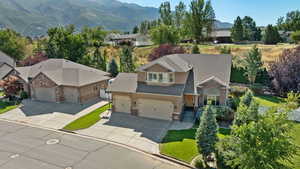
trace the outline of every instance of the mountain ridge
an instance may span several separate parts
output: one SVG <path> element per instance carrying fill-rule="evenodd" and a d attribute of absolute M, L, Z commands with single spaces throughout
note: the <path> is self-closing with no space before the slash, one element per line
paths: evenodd
<path fill-rule="evenodd" d="M 158 18 L 158 9 L 151 7 L 143 7 L 139 5 L 131 3 L 125 3 L 115 0 L 0 0 L 0 28 L 11 28 L 26 36 L 34 37 L 44 35 L 50 27 L 63 26 L 70 24 L 74 24 L 77 29 L 80 29 L 84 26 L 101 26 L 105 29 L 110 30 L 131 31 L 134 26 L 139 24 L 145 20 L 153 20 Z"/>

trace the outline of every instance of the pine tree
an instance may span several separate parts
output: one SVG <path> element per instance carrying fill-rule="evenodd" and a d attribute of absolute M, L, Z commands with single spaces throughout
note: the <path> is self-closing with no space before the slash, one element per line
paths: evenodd
<path fill-rule="evenodd" d="M 135 26 L 132 31 L 133 34 L 135 34 L 139 32 L 139 30 L 138 26 Z"/>
<path fill-rule="evenodd" d="M 273 25 L 268 25 L 265 31 L 263 38 L 264 43 L 267 44 L 276 44 L 280 42 L 281 38 L 277 28 L 272 26 Z"/>
<path fill-rule="evenodd" d="M 118 70 L 118 66 L 115 60 L 116 59 L 112 59 L 110 63 L 109 64 L 108 71 L 111 75 L 112 77 L 116 77 L 118 75 L 119 71 Z"/>
<path fill-rule="evenodd" d="M 240 17 L 238 16 L 236 20 L 235 19 L 234 24 L 231 31 L 231 37 L 234 42 L 239 42 L 244 40 L 244 30 L 242 21 Z"/>
<path fill-rule="evenodd" d="M 120 71 L 123 72 L 133 72 L 135 69 L 134 60 L 133 62 L 132 49 L 129 47 L 125 47 L 122 49 L 122 53 L 120 59 Z"/>
<path fill-rule="evenodd" d="M 208 160 L 208 157 L 214 153 L 215 151 L 215 144 L 217 143 L 218 139 L 217 135 L 218 129 L 218 125 L 216 119 L 215 112 L 213 111 L 213 107 L 210 105 L 208 105 L 203 112 L 200 123 L 198 130 L 197 128 L 196 139 L 195 137 L 197 144 L 199 153 L 202 154 L 204 162 L 207 164 Z"/>
<path fill-rule="evenodd" d="M 200 50 L 197 44 L 195 44 L 192 49 L 192 54 L 200 54 Z"/>

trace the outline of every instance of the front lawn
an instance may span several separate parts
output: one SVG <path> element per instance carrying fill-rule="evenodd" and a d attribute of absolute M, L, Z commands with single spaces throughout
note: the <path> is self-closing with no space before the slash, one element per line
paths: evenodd
<path fill-rule="evenodd" d="M 160 145 L 160 153 L 164 155 L 172 157 L 185 162 L 190 163 L 194 157 L 198 156 L 198 151 L 195 139 L 196 128 L 192 128 L 194 129 L 180 130 L 170 130 L 164 138 L 162 143 Z M 231 134 L 229 129 L 224 129 L 220 128 L 219 130 L 218 137 L 221 139 L 225 137 L 225 135 Z"/>
<path fill-rule="evenodd" d="M 107 104 L 95 110 L 90 113 L 83 116 L 78 119 L 77 119 L 69 124 L 63 128 L 64 130 L 73 131 L 83 129 L 89 128 L 90 127 L 96 123 L 101 120 L 100 114 L 108 110 L 111 106 L 110 104 Z"/>
<path fill-rule="evenodd" d="M 14 102 L 6 102 L 0 101 L 0 114 L 2 114 L 9 111 L 14 109 L 18 107 L 20 105 L 16 104 L 12 103 Z"/>
<path fill-rule="evenodd" d="M 278 97 L 274 96 L 261 95 L 257 95 L 254 97 L 256 101 L 260 104 L 260 106 L 268 107 L 272 107 L 277 106 L 284 101 L 283 98 Z"/>

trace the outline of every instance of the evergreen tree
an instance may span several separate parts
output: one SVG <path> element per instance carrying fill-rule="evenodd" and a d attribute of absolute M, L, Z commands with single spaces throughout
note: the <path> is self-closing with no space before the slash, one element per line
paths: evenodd
<path fill-rule="evenodd" d="M 238 104 L 243 104 L 247 106 L 248 107 L 249 107 L 251 103 L 254 99 L 253 92 L 251 90 L 247 90 L 245 94 L 240 98 L 240 103 Z"/>
<path fill-rule="evenodd" d="M 267 44 L 276 44 L 280 42 L 281 40 L 281 38 L 277 28 L 272 26 L 273 25 L 268 25 L 265 31 L 263 38 L 264 43 Z"/>
<path fill-rule="evenodd" d="M 132 31 L 133 34 L 135 34 L 139 32 L 139 27 L 137 26 L 135 26 Z"/>
<path fill-rule="evenodd" d="M 210 105 L 208 105 L 203 112 L 203 113 L 201 117 L 199 128 L 197 129 L 196 138 L 195 137 L 197 144 L 199 153 L 202 154 L 203 158 L 203 160 L 207 165 L 208 159 L 208 157 L 212 155 L 215 151 L 215 144 L 217 143 L 218 139 L 217 135 L 218 129 L 218 125 L 216 119 L 215 112 L 213 111 L 213 107 Z"/>
<path fill-rule="evenodd" d="M 246 72 L 245 74 L 247 75 L 249 82 L 253 84 L 255 82 L 257 74 L 262 70 L 263 70 L 263 66 L 262 57 L 261 51 L 258 49 L 256 45 L 250 50 L 250 51 L 247 56 L 244 60 L 244 64 Z"/>
<path fill-rule="evenodd" d="M 255 36 L 254 36 L 257 30 L 255 21 L 250 17 L 249 16 L 245 16 L 242 21 L 243 27 L 243 32 L 244 30 L 243 36 L 244 34 L 244 40 L 255 41 Z"/>
<path fill-rule="evenodd" d="M 231 30 L 231 37 L 234 42 L 239 42 L 244 40 L 244 33 L 243 24 L 241 18 L 238 16 L 236 20 L 235 19 L 234 24 Z"/>
<path fill-rule="evenodd" d="M 118 75 L 119 71 L 118 70 L 118 66 L 115 60 L 116 59 L 112 59 L 110 63 L 109 64 L 108 71 L 111 75 L 112 77 L 116 77 Z"/>
<path fill-rule="evenodd" d="M 200 50 L 197 44 L 195 44 L 192 49 L 192 54 L 200 54 Z"/>
<path fill-rule="evenodd" d="M 105 56 L 102 56 L 101 51 L 101 44 L 97 42 L 94 42 L 95 51 L 94 52 L 94 63 L 95 67 L 101 70 L 106 71 L 107 64 L 106 61 L 107 63 Z"/>
<path fill-rule="evenodd" d="M 132 72 L 136 69 L 135 68 L 134 62 L 132 54 L 132 49 L 129 47 L 125 47 L 122 49 L 122 53 L 120 59 L 120 71 L 123 72 Z"/>

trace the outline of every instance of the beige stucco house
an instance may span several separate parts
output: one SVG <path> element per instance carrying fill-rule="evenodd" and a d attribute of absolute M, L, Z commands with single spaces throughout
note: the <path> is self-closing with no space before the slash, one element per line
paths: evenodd
<path fill-rule="evenodd" d="M 196 109 L 208 103 L 219 105 L 225 105 L 228 93 L 231 70 L 231 63 L 232 57 L 228 55 L 187 54 L 176 54 L 162 57 L 139 68 L 137 73 L 121 73 L 108 87 L 108 91 L 112 93 L 113 112 L 123 112 L 138 116 L 166 120 L 181 120 L 183 109 L 189 107 Z"/>
<path fill-rule="evenodd" d="M 109 73 L 105 72 L 83 65 L 76 63 L 63 59 L 48 59 L 32 66 L 24 67 L 18 67 L 16 68 L 20 75 L 18 75 L 23 82 L 23 86 L 24 90 L 28 92 L 32 99 L 35 100 L 54 102 L 83 103 L 90 100 L 98 98 L 103 95 L 105 95 L 105 91 L 107 87 L 108 81 L 110 78 Z"/>

